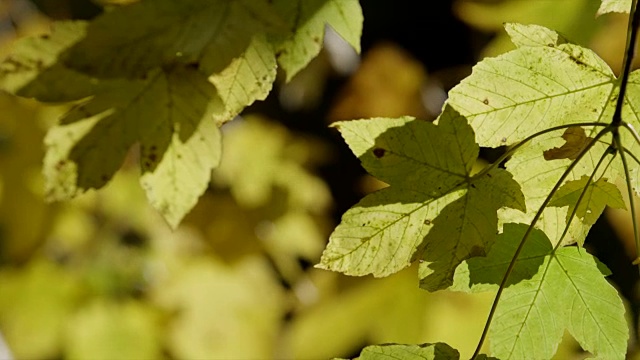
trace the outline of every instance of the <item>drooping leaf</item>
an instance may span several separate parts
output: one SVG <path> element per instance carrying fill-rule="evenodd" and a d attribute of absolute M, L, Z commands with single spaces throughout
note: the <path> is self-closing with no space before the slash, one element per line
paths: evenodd
<path fill-rule="evenodd" d="M 585 350 L 602 359 L 623 359 L 626 352 L 628 329 L 624 314 L 624 306 L 616 291 L 603 277 L 611 273 L 591 255 L 575 247 L 563 247 L 554 252 L 545 234 L 535 229 L 519 257 L 497 309 L 489 335 L 492 354 L 501 359 L 531 359 L 552 358 L 566 328 Z M 518 224 L 506 224 L 503 233 L 486 258 L 476 258 L 466 261 L 456 273 L 454 288 L 460 290 L 484 291 L 497 288 L 518 244 L 526 231 L 528 225 Z"/>
<path fill-rule="evenodd" d="M 600 7 L 597 12 L 597 17 L 604 14 L 613 12 L 622 13 L 629 13 L 631 6 L 632 0 L 602 0 Z"/>
<path fill-rule="evenodd" d="M 589 180 L 589 177 L 583 176 L 581 179 L 568 182 L 563 185 L 554 195 L 549 204 L 549 206 L 561 207 L 568 206 L 567 219 L 568 223 L 569 217 L 574 210 L 583 191 L 583 189 L 587 188 L 582 200 L 577 207 L 576 216 L 586 224 L 593 225 L 600 216 L 606 206 L 610 206 L 614 208 L 625 209 L 626 207 L 620 191 L 616 185 L 609 183 L 606 179 L 601 178 L 594 182 Z"/>
<path fill-rule="evenodd" d="M 46 180 L 47 196 L 50 200 L 68 199 L 88 189 L 102 187 L 120 167 L 126 154 L 134 143 L 140 142 L 140 152 L 142 173 L 141 182 L 152 205 L 158 209 L 169 223 L 175 227 L 183 216 L 191 209 L 208 185 L 211 169 L 218 164 L 220 157 L 220 136 L 214 116 L 221 113 L 223 107 L 213 86 L 209 83 L 194 69 L 177 67 L 166 71 L 157 71 L 146 80 L 133 83 L 125 89 L 102 93 L 74 109 L 63 117 L 61 124 L 51 129 L 45 140 L 48 147 L 44 167 Z"/>
<path fill-rule="evenodd" d="M 338 129 L 369 173 L 388 183 L 390 187 L 369 195 L 343 215 L 342 221 L 331 236 L 329 245 L 323 254 L 319 267 L 343 272 L 350 275 L 363 275 L 386 276 L 408 266 L 418 248 L 425 249 L 423 257 L 437 263 L 433 289 L 446 287 L 455 267 L 464 259 L 482 252 L 491 244 L 496 233 L 497 209 L 506 206 L 524 210 L 524 202 L 517 185 L 505 171 L 498 169 L 479 177 L 471 177 L 471 168 L 477 157 L 478 148 L 473 139 L 473 134 L 465 119 L 446 109 L 447 116 L 442 116 L 438 125 L 410 118 L 390 119 L 381 118 L 337 123 Z M 459 236 L 457 232 L 473 228 L 480 230 L 472 237 Z M 425 238 L 432 228 L 440 235 Z M 484 192 L 490 182 L 496 190 Z M 448 207 L 447 216 L 437 217 Z"/>
<path fill-rule="evenodd" d="M 19 40 L 12 49 L 12 53 L 0 63 L 0 88 L 13 94 L 25 97 L 32 97 L 42 101 L 51 101 L 56 102 L 77 100 L 94 94 L 96 90 L 100 85 L 99 81 L 90 77 L 67 68 L 59 62 L 59 55 L 85 35 L 87 23 L 82 21 L 64 21 L 53 24 L 51 34 L 38 37 L 32 37 Z"/>
<path fill-rule="evenodd" d="M 322 49 L 326 25 L 330 26 L 359 53 L 360 51 L 360 38 L 362 31 L 363 17 L 361 8 L 357 0 L 276 0 L 272 3 L 282 16 L 293 33 L 293 36 L 276 40 L 278 52 L 278 62 L 286 72 L 287 81 L 289 80 L 312 60 Z"/>
<path fill-rule="evenodd" d="M 363 349 L 358 359 L 363 360 L 386 360 L 399 359 L 422 360 L 456 360 L 460 358 L 459 352 L 448 345 L 444 343 L 436 343 L 434 344 L 410 345 L 393 344 L 387 345 L 377 345 L 369 346 Z"/>
<path fill-rule="evenodd" d="M 241 0 L 237 1 L 215 0 L 187 0 L 181 1 L 160 0 L 156 1 L 144 1 L 130 5 L 119 7 L 105 13 L 90 23 L 86 36 L 70 49 L 65 59 L 67 65 L 80 71 L 102 77 L 128 77 L 138 78 L 144 76 L 151 70 L 157 67 L 180 63 L 184 64 L 201 63 L 203 67 L 211 71 L 219 71 L 225 68 L 232 60 L 246 49 L 254 35 L 260 32 L 271 31 L 279 26 L 279 20 L 269 5 L 261 0 Z"/>

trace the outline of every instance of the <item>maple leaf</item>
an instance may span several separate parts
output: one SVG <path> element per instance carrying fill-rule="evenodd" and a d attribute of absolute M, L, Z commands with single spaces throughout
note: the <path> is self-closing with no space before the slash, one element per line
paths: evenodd
<path fill-rule="evenodd" d="M 286 79 L 289 80 L 310 62 L 313 58 L 317 56 L 322 48 L 326 25 L 330 26 L 348 43 L 358 52 L 360 52 L 360 36 L 362 32 L 363 16 L 358 0 L 274 0 L 273 5 L 291 30 L 293 36 L 279 37 L 274 37 L 278 55 L 278 61 L 286 73 Z"/>
<path fill-rule="evenodd" d="M 564 247 L 554 250 L 545 234 L 538 230 L 534 230 L 519 256 L 497 309 L 494 323 L 489 332 L 492 354 L 501 359 L 531 359 L 552 358 L 566 328 L 585 350 L 602 359 L 623 359 L 626 352 L 628 332 L 624 306 L 616 291 L 604 278 L 611 272 L 593 256 L 575 247 Z M 466 260 L 455 272 L 453 290 L 478 292 L 496 289 L 514 255 L 516 248 L 527 230 L 527 224 L 507 224 L 487 257 Z"/>
<path fill-rule="evenodd" d="M 504 170 L 496 169 L 480 176 L 471 176 L 471 170 L 479 151 L 473 133 L 466 120 L 447 108 L 437 124 L 411 118 L 389 119 L 385 118 L 340 122 L 335 125 L 368 172 L 391 186 L 369 195 L 343 215 L 342 221 L 335 230 L 318 266 L 352 275 L 386 276 L 408 266 L 419 247 L 424 250 L 426 259 L 433 259 L 432 263 L 424 263 L 423 274 L 425 286 L 436 288 L 446 287 L 454 269 L 462 260 L 482 252 L 491 245 L 496 233 L 497 208 L 508 207 L 524 210 L 524 200 L 516 184 Z M 438 235 L 429 236 L 432 230 Z"/>
<path fill-rule="evenodd" d="M 484 60 L 474 67 L 473 73 L 452 90 L 447 104 L 468 118 L 481 146 L 493 147 L 517 143 L 534 134 L 539 135 L 517 150 L 505 166 L 521 186 L 527 202 L 527 214 L 501 209 L 501 217 L 506 222 L 530 222 L 559 178 L 571 163 L 570 159 L 590 145 L 590 150 L 567 176 L 567 181 L 573 181 L 592 174 L 601 157 L 610 156 L 609 138 L 603 138 L 595 143 L 591 140 L 598 130 L 594 123 L 602 124 L 612 118 L 620 83 L 606 63 L 590 50 L 568 42 L 565 38 L 553 31 L 540 26 L 508 23 L 504 26 L 518 48 L 496 58 Z M 544 230 L 553 242 L 559 241 L 564 231 L 566 209 L 546 208 L 536 226 Z M 638 125 L 640 116 L 632 104 L 640 98 L 639 73 L 634 71 L 631 75 L 626 97 L 621 116 L 629 123 Z M 591 224 L 573 221 L 564 242 L 582 242 Z M 602 175 L 616 184 L 624 174 L 621 162 L 609 157 L 609 164 Z M 639 149 L 629 134 L 621 132 L 622 142 L 631 153 Z M 570 128 L 561 137 L 555 132 L 541 133 L 560 124 Z M 568 127 L 579 123 L 592 123 L 592 126 Z"/>
<path fill-rule="evenodd" d="M 565 206 L 569 207 L 567 214 L 567 222 L 569 222 L 569 217 L 577 206 L 576 216 L 588 225 L 593 225 L 600 216 L 607 205 L 615 208 L 626 209 L 625 203 L 617 186 L 608 182 L 602 178 L 596 181 L 591 181 L 587 176 L 583 176 L 581 179 L 567 182 L 555 193 L 548 206 L 562 207 Z M 578 201 L 583 191 L 585 191 L 582 200 L 578 205 Z"/>
<path fill-rule="evenodd" d="M 89 24 L 86 35 L 69 49 L 64 57 L 65 64 L 69 67 L 85 73 L 104 78 L 141 78 L 154 68 L 175 63 L 188 64 L 197 64 L 210 71 L 221 71 L 236 57 L 246 49 L 254 35 L 266 32 L 278 32 L 282 27 L 280 18 L 264 0 L 240 0 L 236 1 L 218 0 L 185 0 L 181 1 L 165 0 L 145 1 L 117 8 L 100 16 Z"/>
<path fill-rule="evenodd" d="M 73 109 L 62 118 L 61 124 L 51 128 L 45 140 L 48 147 L 44 162 L 47 196 L 49 200 L 69 199 L 88 189 L 102 187 L 120 167 L 126 154 L 133 145 L 139 142 L 142 172 L 141 182 L 152 205 L 160 211 L 170 224 L 175 227 L 186 213 L 191 209 L 208 185 L 211 171 L 218 163 L 220 158 L 220 134 L 213 115 L 223 113 L 223 105 L 214 87 L 191 68 L 176 67 L 167 71 L 158 71 L 146 80 L 131 84 L 125 91 L 119 90 L 102 93 Z"/>

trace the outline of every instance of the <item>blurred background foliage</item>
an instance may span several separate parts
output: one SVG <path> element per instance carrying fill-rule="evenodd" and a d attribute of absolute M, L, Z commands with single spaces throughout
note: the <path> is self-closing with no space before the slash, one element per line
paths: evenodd
<path fill-rule="evenodd" d="M 365 19 L 362 56 L 355 54 L 329 29 L 324 52 L 288 84 L 279 80 L 268 99 L 247 109 L 242 116 L 224 126 L 224 153 L 221 167 L 213 172 L 210 188 L 177 231 L 172 232 L 148 205 L 137 181 L 135 148 L 114 180 L 104 190 L 89 193 L 69 203 L 43 203 L 41 170 L 43 133 L 66 109 L 0 94 L 0 333 L 6 346 L 1 346 L 0 358 L 37 359 L 213 359 L 322 358 L 355 356 L 367 344 L 395 342 L 412 343 L 444 341 L 459 349 L 464 358 L 471 354 L 485 320 L 492 296 L 441 292 L 430 294 L 418 289 L 415 267 L 384 279 L 353 278 L 313 268 L 341 214 L 366 193 L 385 186 L 366 174 L 335 132 L 327 127 L 331 121 L 366 117 L 411 115 L 432 120 L 438 113 L 448 90 L 469 73 L 473 64 L 485 56 L 495 56 L 512 48 L 501 25 L 508 21 L 547 25 L 599 53 L 615 69 L 619 69 L 625 40 L 626 16 L 610 15 L 594 19 L 599 0 L 470 0 L 421 2 L 398 0 L 392 1 L 362 1 Z M 48 31 L 51 21 L 61 19 L 91 19 L 107 7 L 132 2 L 111 0 L 1 0 L 0 5 L 0 53 L 6 56 L 16 38 Z M 630 260 L 636 257 L 627 213 L 610 212 L 593 227 L 586 246 L 614 270 L 612 280 L 629 302 L 630 323 L 636 323 L 638 304 L 635 289 L 639 277 Z M 568 335 L 557 355 L 558 359 L 584 358 Z M 483 156 L 490 161 L 497 152 L 485 150 Z"/>

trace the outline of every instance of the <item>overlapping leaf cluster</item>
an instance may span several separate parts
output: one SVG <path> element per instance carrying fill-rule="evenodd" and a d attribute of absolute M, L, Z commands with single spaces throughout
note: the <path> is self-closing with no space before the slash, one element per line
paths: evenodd
<path fill-rule="evenodd" d="M 47 149 L 44 165 L 47 196 L 50 200 L 66 200 L 88 189 L 103 187 L 120 167 L 132 146 L 139 144 L 139 160 L 142 172 L 141 182 L 151 203 L 174 228 L 196 202 L 209 183 L 211 170 L 220 162 L 221 137 L 218 127 L 235 116 L 254 101 L 264 99 L 272 88 L 278 65 L 291 78 L 317 55 L 321 49 L 326 25 L 330 26 L 358 51 L 362 24 L 362 14 L 358 1 L 315 0 L 311 1 L 221 0 L 146 0 L 112 9 L 90 22 L 61 22 L 54 25 L 51 34 L 23 40 L 16 44 L 12 54 L 0 65 L 0 86 L 9 92 L 47 102 L 80 102 L 49 131 L 45 141 Z"/>
<path fill-rule="evenodd" d="M 535 359 L 552 358 L 565 330 L 598 359 L 621 359 L 625 357 L 628 335 L 623 305 L 615 289 L 603 278 L 610 272 L 591 255 L 569 244 L 583 243 L 587 233 L 606 206 L 625 208 L 618 184 L 624 184 L 624 168 L 609 132 L 621 82 L 606 63 L 589 49 L 573 44 L 553 30 L 538 26 L 509 23 L 505 27 L 517 49 L 494 58 L 487 58 L 474 66 L 472 74 L 450 91 L 442 115 L 433 123 L 408 118 L 394 119 L 382 118 L 341 122 L 335 125 L 367 171 L 390 186 L 367 196 L 343 215 L 318 266 L 352 275 L 387 276 L 419 260 L 420 286 L 430 291 L 444 289 L 471 292 L 497 290 L 506 272 L 510 270 L 489 334 L 492 355 L 502 359 Z M 435 345 L 423 348 L 369 348 L 362 352 L 362 358 L 405 356 L 428 359 L 457 359 L 457 353 L 434 355 Z M 631 73 L 621 115 L 630 126 L 640 127 L 640 113 L 637 109 L 639 71 Z M 475 173 L 471 172 L 480 147 L 512 147 L 501 161 Z M 639 149 L 629 134 L 621 131 L 621 143 L 632 156 Z M 620 2 L 604 1 L 600 12 L 617 11 Z M 518 256 L 511 269 L 507 270 L 514 256 Z M 528 235 L 529 224 L 536 228 Z"/>

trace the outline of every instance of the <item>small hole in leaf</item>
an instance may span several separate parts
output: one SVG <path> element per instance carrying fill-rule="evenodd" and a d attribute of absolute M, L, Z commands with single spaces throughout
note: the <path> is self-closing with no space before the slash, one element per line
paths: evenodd
<path fill-rule="evenodd" d="M 424 222 L 425 225 L 431 225 L 432 222 L 430 221 L 432 220 L 426 219 Z"/>
<path fill-rule="evenodd" d="M 501 140 L 501 142 L 506 143 L 507 140 L 504 136 Z"/>
<path fill-rule="evenodd" d="M 486 97 L 483 101 L 483 102 L 485 105 L 489 105 L 489 101 Z"/>
<path fill-rule="evenodd" d="M 384 156 L 386 152 L 386 150 L 381 148 L 375 148 L 373 151 L 374 156 L 377 156 L 375 157 L 380 158 Z"/>

